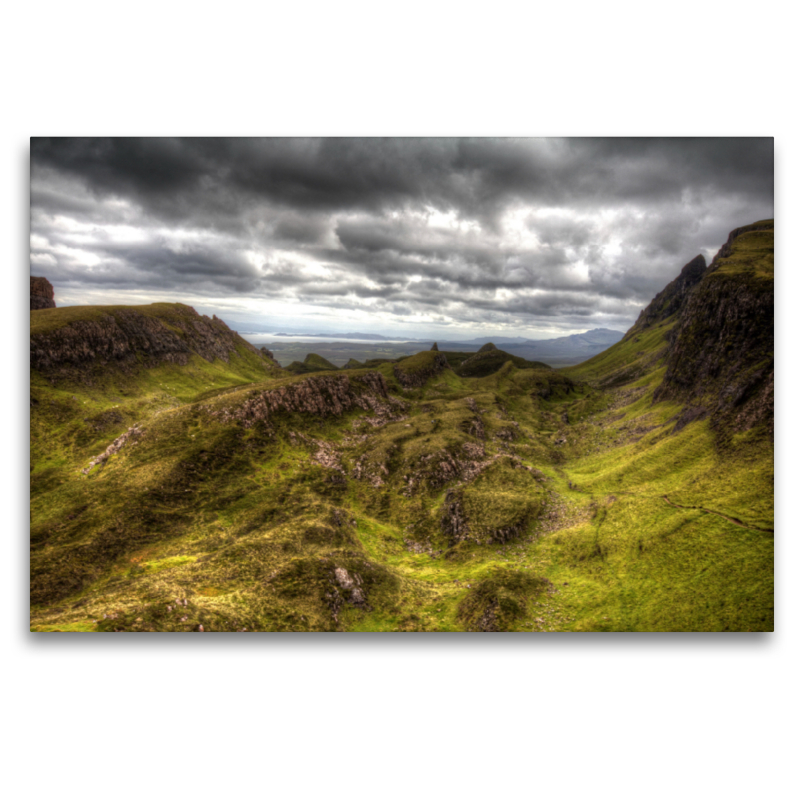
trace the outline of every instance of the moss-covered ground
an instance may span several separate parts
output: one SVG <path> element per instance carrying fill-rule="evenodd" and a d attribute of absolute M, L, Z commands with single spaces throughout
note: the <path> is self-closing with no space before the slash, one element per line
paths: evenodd
<path fill-rule="evenodd" d="M 35 372 L 31 376 L 31 629 L 38 631 L 388 631 L 539 631 L 772 630 L 773 623 L 773 482 L 771 440 L 755 431 L 733 437 L 721 453 L 707 419 L 673 430 L 681 406 L 652 400 L 662 376 L 668 320 L 580 365 L 560 371 L 505 361 L 490 374 L 474 378 L 446 369 L 416 388 L 402 389 L 394 371 L 426 367 L 434 354 L 371 366 L 383 376 L 395 401 L 388 414 L 369 406 L 323 416 L 281 410 L 249 427 L 211 412 L 237 407 L 254 393 L 312 379 L 276 370 L 265 380 L 263 363 L 244 349 L 227 364 L 193 358 L 187 366 L 168 365 L 127 373 L 111 371 L 93 384 L 52 382 Z M 94 467 L 89 463 L 136 425 L 116 452 Z"/>

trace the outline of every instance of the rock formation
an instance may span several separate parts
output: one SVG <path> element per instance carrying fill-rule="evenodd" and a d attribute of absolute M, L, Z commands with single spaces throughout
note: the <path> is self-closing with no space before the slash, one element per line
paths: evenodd
<path fill-rule="evenodd" d="M 218 358 L 226 362 L 237 348 L 246 348 L 255 353 L 260 352 L 240 337 L 221 320 L 199 315 L 192 307 L 181 304 L 156 304 L 151 306 L 131 307 L 91 307 L 85 318 L 76 320 L 67 319 L 60 325 L 58 315 L 47 319 L 48 324 L 32 326 L 30 340 L 30 367 L 52 377 L 70 372 L 103 370 L 110 365 L 129 367 L 167 362 L 185 365 L 192 355 L 198 355 L 208 361 Z"/>
<path fill-rule="evenodd" d="M 628 333 L 625 338 L 636 334 L 656 323 L 665 319 L 680 310 L 685 303 L 689 293 L 701 280 L 706 270 L 706 261 L 702 255 L 698 255 L 683 267 L 679 275 L 662 290 L 641 313 L 634 326 Z"/>
<path fill-rule="evenodd" d="M 711 415 L 713 425 L 745 430 L 765 421 L 771 429 L 774 412 L 774 284 L 772 272 L 773 246 L 772 223 L 758 223 L 734 230 L 701 279 L 688 294 L 675 326 L 670 333 L 665 377 L 654 396 L 656 400 L 672 398 L 687 402 L 686 412 L 695 418 Z"/>
<path fill-rule="evenodd" d="M 36 277 L 30 276 L 30 310 L 36 310 L 56 307 L 54 300 L 54 291 L 53 287 L 47 279 L 43 277 Z"/>
<path fill-rule="evenodd" d="M 266 422 L 274 414 L 280 412 L 306 413 L 322 419 L 332 416 L 339 416 L 355 408 L 371 411 L 379 417 L 391 418 L 405 404 L 389 395 L 386 379 L 378 372 L 369 372 L 358 376 L 338 375 L 308 377 L 304 380 L 255 394 L 236 406 L 223 405 L 219 408 L 209 408 L 211 415 L 226 422 L 238 421 L 248 428 L 259 422 Z"/>

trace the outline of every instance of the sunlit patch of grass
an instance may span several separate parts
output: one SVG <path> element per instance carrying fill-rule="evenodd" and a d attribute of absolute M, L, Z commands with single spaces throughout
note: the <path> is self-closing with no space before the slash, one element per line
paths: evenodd
<path fill-rule="evenodd" d="M 81 633 L 88 632 L 96 632 L 97 628 L 95 622 L 86 620 L 88 621 L 54 624 L 48 624 L 36 625 L 32 624 L 30 628 L 31 632 L 77 632 Z"/>

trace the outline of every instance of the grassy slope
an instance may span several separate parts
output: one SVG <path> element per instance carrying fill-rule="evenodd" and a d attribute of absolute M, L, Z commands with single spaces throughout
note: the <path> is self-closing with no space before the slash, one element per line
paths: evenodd
<path fill-rule="evenodd" d="M 772 441 L 757 429 L 735 436 L 723 453 L 719 451 L 708 421 L 691 423 L 677 434 L 671 429 L 680 407 L 652 401 L 653 391 L 663 377 L 662 359 L 666 346 L 665 336 L 675 323 L 674 316 L 614 346 L 585 363 L 563 371 L 574 379 L 592 381 L 618 395 L 619 406 L 590 420 L 602 430 L 620 430 L 612 448 L 602 443 L 603 434 L 583 433 L 567 471 L 577 494 L 592 498 L 592 523 L 551 536 L 546 545 L 553 580 L 564 584 L 564 602 L 575 611 L 575 629 L 640 630 L 772 630 L 773 621 L 774 478 Z M 762 279 L 773 274 L 772 231 L 750 231 L 736 238 L 731 256 L 718 262 L 718 274 L 748 272 Z M 745 527 L 699 509 L 679 509 L 664 502 L 665 495 L 676 504 L 714 510 L 744 523 Z"/>
<path fill-rule="evenodd" d="M 767 278 L 771 280 L 774 278 L 774 230 L 762 230 L 760 231 L 749 231 L 742 234 L 735 240 L 733 251 L 729 256 L 718 260 L 714 268 L 722 274 L 735 274 L 745 272 L 751 273 L 758 278 Z M 764 224 L 770 221 L 763 221 L 755 225 Z"/>
<path fill-rule="evenodd" d="M 102 386 L 54 386 L 32 374 L 31 453 L 32 628 L 36 630 L 191 630 L 200 623 L 208 630 L 450 630 L 494 628 L 513 630 L 770 630 L 772 626 L 772 533 L 758 529 L 773 528 L 771 451 L 762 439 L 741 435 L 724 458 L 716 452 L 708 422 L 695 422 L 672 434 L 677 405 L 652 403 L 652 393 L 662 376 L 659 360 L 672 319 L 563 373 L 580 382 L 575 390 L 554 380 L 552 391 L 541 392 L 547 371 L 505 365 L 488 377 L 464 378 L 447 369 L 417 389 L 401 390 L 390 363 L 377 367 L 406 408 L 400 418 L 375 427 L 363 410 L 321 420 L 307 414 L 283 414 L 250 429 L 210 418 L 204 409 L 212 402 L 235 405 L 252 391 L 305 380 L 277 372 L 269 379 L 246 351 L 228 365 L 193 359 L 187 368 L 166 365 L 134 376 L 110 375 Z M 481 447 L 489 464 L 472 481 L 459 475 L 442 481 L 440 463 L 459 459 Z M 85 476 L 80 470 L 135 421 L 146 434 Z M 454 543 L 442 522 L 455 496 L 470 519 L 470 537 Z M 368 603 L 354 605 L 330 579 L 336 566 L 360 577 Z M 327 442 L 341 463 L 345 476 L 318 463 L 319 442 Z M 669 506 L 662 495 L 681 505 L 709 508 L 745 522 L 745 528 L 712 514 Z M 506 544 L 492 538 L 495 532 L 522 525 L 519 535 Z M 422 354 L 403 368 L 425 367 L 432 356 Z"/>
<path fill-rule="evenodd" d="M 591 518 L 584 524 L 562 530 L 542 541 L 541 553 L 549 567 L 545 574 L 561 587 L 565 612 L 574 620 L 571 627 L 577 630 L 772 630 L 773 620 L 773 533 L 763 529 L 774 528 L 772 453 L 762 440 L 755 449 L 743 440 L 735 451 L 722 455 L 716 451 L 708 422 L 695 422 L 673 436 L 671 418 L 678 409 L 665 404 L 650 406 L 655 377 L 634 386 L 646 391 L 632 404 L 586 418 L 600 428 L 598 434 L 582 434 L 563 475 L 574 487 L 568 491 L 584 504 Z M 753 528 L 742 528 L 720 517 L 699 510 L 674 508 L 663 501 L 665 495 L 679 505 L 704 507 L 739 519 Z"/>
<path fill-rule="evenodd" d="M 144 316 L 160 319 L 168 324 L 172 321 L 185 318 L 184 309 L 190 308 L 180 303 L 155 303 L 148 305 L 142 305 L 133 307 L 117 305 L 111 306 L 72 306 L 38 310 L 30 312 L 30 331 L 31 335 L 50 333 L 73 322 L 99 320 L 106 316 L 114 316 L 116 312 L 125 311 L 131 308 Z"/>

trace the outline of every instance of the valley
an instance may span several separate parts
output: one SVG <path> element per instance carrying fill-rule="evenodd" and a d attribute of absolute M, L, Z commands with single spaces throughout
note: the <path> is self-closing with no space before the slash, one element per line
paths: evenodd
<path fill-rule="evenodd" d="M 735 230 L 709 267 L 695 259 L 657 296 L 622 340 L 581 363 L 557 369 L 509 346 L 400 352 L 385 343 L 348 350 L 296 343 L 276 360 L 226 327 L 182 305 L 45 308 L 31 311 L 31 629 L 35 631 L 476 631 L 768 631 L 774 626 L 773 313 L 773 222 L 763 221 Z"/>

